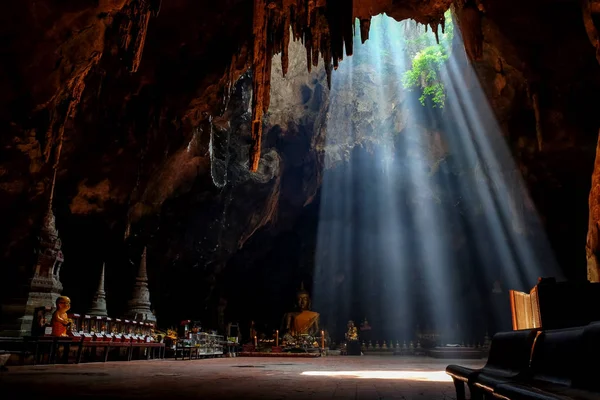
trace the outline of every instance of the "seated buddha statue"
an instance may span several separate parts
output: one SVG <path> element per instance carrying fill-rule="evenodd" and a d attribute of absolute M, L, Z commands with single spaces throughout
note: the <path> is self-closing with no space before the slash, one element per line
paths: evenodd
<path fill-rule="evenodd" d="M 286 316 L 286 327 L 287 333 L 293 337 L 296 337 L 304 335 L 308 335 L 312 337 L 318 336 L 319 328 L 319 320 L 320 314 L 310 310 L 311 306 L 311 302 L 309 294 L 304 288 L 303 283 L 300 290 L 297 294 L 297 306 L 299 311 L 288 313 Z"/>
<path fill-rule="evenodd" d="M 72 323 L 71 319 L 68 317 L 67 312 L 70 308 L 70 299 L 65 296 L 59 296 L 56 301 L 56 305 L 57 309 L 53 314 L 51 322 L 52 328 L 52 336 L 62 336 L 60 337 L 68 336 L 67 332 L 70 327 Z"/>
<path fill-rule="evenodd" d="M 351 341 L 358 341 L 358 334 L 357 329 L 354 323 L 354 321 L 350 320 L 347 325 L 348 329 L 346 335 L 345 333 L 346 340 Z"/>

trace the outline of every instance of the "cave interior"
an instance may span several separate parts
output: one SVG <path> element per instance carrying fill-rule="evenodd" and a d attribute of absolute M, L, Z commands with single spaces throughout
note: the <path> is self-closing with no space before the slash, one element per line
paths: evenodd
<path fill-rule="evenodd" d="M 48 241 L 64 260 L 59 272 L 64 294 L 71 298 L 73 310 L 83 314 L 90 307 L 102 271 L 109 315 L 124 315 L 144 251 L 152 310 L 164 330 L 186 319 L 201 321 L 204 327 L 223 330 L 223 321 L 239 322 L 245 335 L 252 320 L 261 333 L 281 329 L 283 315 L 292 308 L 301 283 L 313 294 L 313 308 L 321 313 L 332 337 L 343 337 L 346 320 L 367 318 L 384 339 L 396 337 L 398 330 L 434 329 L 435 322 L 426 313 L 432 278 L 418 261 L 392 279 L 394 265 L 384 253 L 396 243 L 377 249 L 364 244 L 368 233 L 385 242 L 374 221 L 382 209 L 404 215 L 415 212 L 416 203 L 427 204 L 442 215 L 476 215 L 455 193 L 442 189 L 426 199 L 413 199 L 409 183 L 400 182 L 411 168 L 410 133 L 420 135 L 435 163 L 428 165 L 427 186 L 464 187 L 470 167 L 450 155 L 439 137 L 460 136 L 464 128 L 451 111 L 469 96 L 476 113 L 490 115 L 476 130 L 480 138 L 496 128 L 524 191 L 516 196 L 530 199 L 521 215 L 528 229 L 509 228 L 506 235 L 519 238 L 547 238 L 548 247 L 531 248 L 545 268 L 555 262 L 554 276 L 573 281 L 600 280 L 596 260 L 600 197 L 599 170 L 595 165 L 600 119 L 600 43 L 597 31 L 600 2 L 560 0 L 350 0 L 223 0 L 215 3 L 190 0 L 21 0 L 2 13 L 0 120 L 2 125 L 0 168 L 2 304 L 10 304 L 33 274 Z M 418 232 L 396 220 L 408 248 L 432 248 L 431 242 L 452 239 L 453 270 L 444 272 L 457 304 L 480 322 L 468 321 L 465 339 L 480 340 L 486 330 L 511 329 L 505 323 L 481 322 L 495 305 L 487 301 L 498 278 L 507 300 L 507 289 L 529 290 L 536 282 L 528 278 L 520 286 L 481 271 L 503 270 L 503 260 L 492 255 L 499 245 L 493 237 L 478 246 L 477 230 L 495 210 L 485 209 L 474 218 L 463 218 L 446 230 L 434 220 Z M 444 108 L 430 98 L 420 101 L 426 87 L 402 88 L 397 76 L 378 78 L 363 47 L 383 39 L 390 46 L 441 46 L 452 28 L 454 32 L 445 45 L 464 85 L 454 93 L 444 87 Z M 318 275 L 322 227 L 344 207 L 349 216 L 337 233 L 353 232 L 352 255 L 324 262 L 331 270 Z M 385 140 L 392 140 L 397 201 L 388 210 L 374 193 L 386 185 L 378 166 L 386 153 Z M 380 296 L 381 281 L 390 285 L 409 286 L 412 316 L 401 316 L 397 299 Z M 376 28 L 382 17 L 399 27 L 402 38 L 377 36 Z M 317 297 L 318 286 L 345 289 L 333 305 Z M 419 52 L 398 51 L 407 70 Z M 343 85 L 350 64 L 355 85 Z M 517 267 L 537 273 L 536 266 L 521 264 Z M 387 100 L 376 99 L 385 86 Z M 332 129 L 331 119 L 340 120 L 339 129 Z"/>

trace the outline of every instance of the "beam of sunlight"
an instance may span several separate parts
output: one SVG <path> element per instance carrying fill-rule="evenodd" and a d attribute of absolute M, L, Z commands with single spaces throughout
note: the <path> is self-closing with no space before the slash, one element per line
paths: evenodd
<path fill-rule="evenodd" d="M 433 333 L 437 344 L 469 342 L 481 342 L 486 331 L 510 330 L 509 289 L 529 290 L 540 276 L 561 276 L 532 201 L 481 87 L 464 79 L 475 74 L 465 57 L 460 35 L 450 24 L 438 46 L 433 35 L 411 21 L 398 22 L 383 14 L 371 19 L 370 38 L 364 43 L 355 35 L 354 55 L 345 59 L 332 75 L 324 150 L 325 168 L 322 186 L 313 291 L 315 310 L 321 313 L 323 324 L 335 340 L 342 337 L 348 320 L 353 318 L 358 326 L 366 316 L 373 330 L 359 334 L 361 340 L 415 342 L 426 333 Z M 408 88 L 403 79 L 422 57 L 432 57 L 437 64 L 431 75 L 420 75 L 415 81 L 421 88 Z M 407 371 L 354 371 L 336 372 L 308 371 L 303 374 L 366 377 L 412 375 Z M 443 90 L 432 91 L 436 98 L 427 98 L 424 85 L 428 82 Z M 440 371 L 442 381 L 448 381 L 446 374 Z"/>
<path fill-rule="evenodd" d="M 319 376 L 341 378 L 376 379 L 403 380 L 415 381 L 438 382 L 452 382 L 452 378 L 443 371 L 406 371 L 374 370 L 372 371 L 305 371 L 301 373 L 301 375 L 310 376 Z"/>
<path fill-rule="evenodd" d="M 509 275 L 504 278 L 515 289 L 528 291 L 542 272 L 551 276 L 562 277 L 532 201 L 518 169 L 502 136 L 502 132 L 495 118 L 492 110 L 478 81 L 467 82 L 464 76 L 476 76 L 472 67 L 468 62 L 461 67 L 456 57 L 450 57 L 445 66 L 444 82 L 453 101 L 449 102 L 451 113 L 462 126 L 462 134 L 447 136 L 453 151 L 463 159 L 472 161 L 479 175 L 477 180 L 479 184 L 473 185 L 470 191 L 476 193 L 485 210 L 489 210 L 486 228 L 488 235 L 474 237 L 491 239 L 496 248 L 494 252 L 501 260 L 506 268 L 504 272 Z M 456 35 L 460 42 L 460 33 L 457 29 Z M 516 236 L 513 232 L 522 233 Z"/>

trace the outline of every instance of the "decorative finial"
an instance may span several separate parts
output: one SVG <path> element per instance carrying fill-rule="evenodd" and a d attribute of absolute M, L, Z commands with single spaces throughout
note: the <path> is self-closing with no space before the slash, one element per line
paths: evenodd
<path fill-rule="evenodd" d="M 54 168 L 53 171 L 53 176 L 50 190 L 48 206 L 48 212 L 52 213 L 53 198 L 55 189 L 57 170 L 57 168 Z"/>
<path fill-rule="evenodd" d="M 105 263 L 103 263 L 101 271 L 101 273 L 98 290 L 104 292 L 104 288 L 105 272 Z"/>
<path fill-rule="evenodd" d="M 304 283 L 302 280 L 300 288 L 297 293 L 298 297 L 299 296 L 309 295 L 309 293 L 305 288 Z"/>
<path fill-rule="evenodd" d="M 147 250 L 146 246 L 144 248 L 140 263 L 140 268 L 138 274 L 138 280 L 142 280 L 147 281 L 146 257 Z"/>

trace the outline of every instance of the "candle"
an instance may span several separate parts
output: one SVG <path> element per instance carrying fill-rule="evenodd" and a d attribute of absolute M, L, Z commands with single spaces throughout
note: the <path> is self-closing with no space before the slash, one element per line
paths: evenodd
<path fill-rule="evenodd" d="M 321 348 L 324 349 L 324 332 L 322 329 L 321 334 Z"/>
<path fill-rule="evenodd" d="M 279 332 L 280 331 L 276 330 L 276 347 L 278 347 L 279 337 Z"/>
<path fill-rule="evenodd" d="M 256 348 L 257 346 L 257 336 L 254 336 L 254 344 Z"/>

